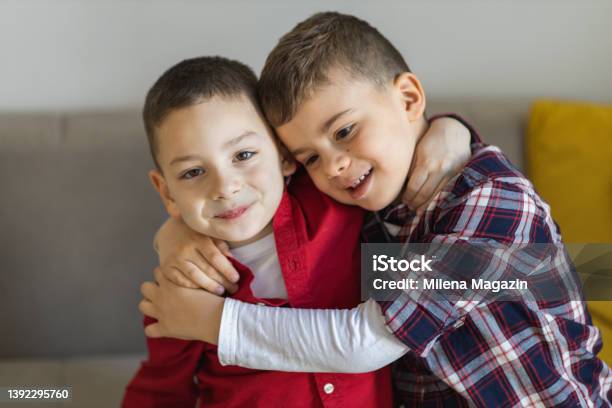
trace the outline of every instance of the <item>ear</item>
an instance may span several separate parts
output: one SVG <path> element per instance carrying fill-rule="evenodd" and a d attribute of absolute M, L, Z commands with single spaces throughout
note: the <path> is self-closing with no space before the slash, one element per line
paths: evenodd
<path fill-rule="evenodd" d="M 157 191 L 170 217 L 177 218 L 181 218 L 180 212 L 178 207 L 176 203 L 171 196 L 166 182 L 164 176 L 157 170 L 151 170 L 148 174 L 150 180 L 154 187 Z"/>
<path fill-rule="evenodd" d="M 294 174 L 297 169 L 297 165 L 295 161 L 287 149 L 283 144 L 279 142 L 278 144 L 279 149 L 279 153 L 281 161 L 281 170 L 284 177 L 288 177 Z"/>
<path fill-rule="evenodd" d="M 425 94 L 418 78 L 413 74 L 409 72 L 404 72 L 397 76 L 394 81 L 394 87 L 400 96 L 401 100 L 409 121 L 415 121 L 421 118 L 425 111 L 426 101 Z"/>

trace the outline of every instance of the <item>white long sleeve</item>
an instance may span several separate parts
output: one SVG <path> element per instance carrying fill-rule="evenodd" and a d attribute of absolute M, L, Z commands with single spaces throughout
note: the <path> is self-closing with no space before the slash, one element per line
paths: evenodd
<path fill-rule="evenodd" d="M 250 304 L 228 298 L 225 302 L 222 318 L 219 339 L 218 356 L 222 365 L 237 365 L 248 368 L 300 372 L 335 372 L 352 373 L 369 372 L 380 368 L 396 360 L 408 351 L 407 347 L 388 330 L 383 315 L 376 301 L 370 300 L 352 309 L 294 309 L 270 307 Z"/>

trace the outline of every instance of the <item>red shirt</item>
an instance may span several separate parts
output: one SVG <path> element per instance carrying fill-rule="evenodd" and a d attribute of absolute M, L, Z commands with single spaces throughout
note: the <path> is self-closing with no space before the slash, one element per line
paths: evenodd
<path fill-rule="evenodd" d="M 216 347 L 208 343 L 167 338 L 147 338 L 149 356 L 128 386 L 123 401 L 123 407 L 194 407 L 198 398 L 201 406 L 250 406 L 332 407 L 359 406 L 383 407 L 392 405 L 392 393 L 389 367 L 370 373 L 356 374 L 298 373 L 249 369 L 236 366 L 222 366 L 217 358 Z M 301 174 L 296 176 L 284 194 L 273 220 L 273 227 L 278 257 L 287 290 L 288 301 L 256 299 L 249 288 L 253 275 L 247 267 L 234 260 L 232 262 L 241 275 L 240 289 L 231 297 L 251 303 L 262 302 L 272 306 L 287 306 L 303 308 L 352 308 L 360 302 L 360 234 L 364 214 L 361 209 L 342 205 L 318 191 L 306 175 Z M 153 323 L 154 319 L 145 316 L 145 325 Z"/>

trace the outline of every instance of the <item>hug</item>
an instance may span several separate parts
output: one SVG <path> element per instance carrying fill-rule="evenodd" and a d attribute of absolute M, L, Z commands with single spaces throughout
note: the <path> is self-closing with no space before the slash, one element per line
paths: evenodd
<path fill-rule="evenodd" d="M 455 114 L 426 115 L 426 91 L 401 54 L 377 29 L 357 17 L 326 11 L 307 18 L 282 37 L 267 58 L 259 79 L 242 63 L 219 56 L 197 57 L 179 62 L 161 75 L 146 95 L 143 118 L 155 167 L 148 175 L 170 216 L 155 238 L 161 266 L 155 270 L 155 282 L 144 282 L 141 291 L 148 356 L 127 386 L 123 407 L 289 406 L 293 407 L 474 406 L 608 406 L 612 379 L 608 366 L 597 357 L 602 340 L 583 301 L 529 302 L 525 300 L 472 302 L 413 297 L 406 291 L 389 300 L 360 299 L 361 243 L 433 243 L 459 247 L 465 243 L 534 244 L 563 245 L 561 232 L 552 217 L 550 207 L 499 148 L 491 145 L 467 121 Z M 474 268 L 474 280 L 489 264 Z"/>

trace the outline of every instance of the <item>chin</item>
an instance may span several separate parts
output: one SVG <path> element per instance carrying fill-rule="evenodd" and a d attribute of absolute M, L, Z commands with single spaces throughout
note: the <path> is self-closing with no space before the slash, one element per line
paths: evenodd
<path fill-rule="evenodd" d="M 397 195 L 389 197 L 385 197 L 381 194 L 371 194 L 372 197 L 377 197 L 369 200 L 364 200 L 362 207 L 363 208 L 369 211 L 378 211 L 382 210 L 393 203 L 397 199 Z"/>
<path fill-rule="evenodd" d="M 234 233 L 231 233 L 227 234 L 228 238 L 227 240 L 229 241 L 236 242 L 240 242 L 251 239 L 252 237 L 256 235 L 256 233 L 251 233 L 251 231 L 248 231 L 244 229 L 241 230 Z"/>
<path fill-rule="evenodd" d="M 387 206 L 383 205 L 380 205 L 376 203 L 363 203 L 365 204 L 361 206 L 362 208 L 368 211 L 375 212 L 383 209 Z"/>
<path fill-rule="evenodd" d="M 361 202 L 355 203 L 355 204 L 368 211 L 372 211 L 373 212 L 381 210 L 387 206 L 385 204 L 380 202 L 380 200 L 371 200 L 365 199 L 367 200 L 361 200 Z"/>

